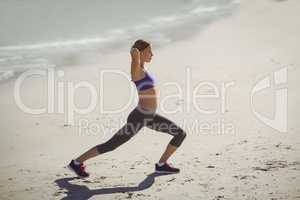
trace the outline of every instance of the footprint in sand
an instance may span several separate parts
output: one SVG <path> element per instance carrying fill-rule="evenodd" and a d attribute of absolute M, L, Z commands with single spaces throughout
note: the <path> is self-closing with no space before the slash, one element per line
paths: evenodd
<path fill-rule="evenodd" d="M 189 178 L 185 179 L 183 183 L 180 184 L 184 185 L 186 183 L 190 183 L 194 181 L 194 179 L 192 178 Z"/>
<path fill-rule="evenodd" d="M 131 192 L 126 193 L 129 195 L 125 198 L 130 199 L 131 199 L 133 195 L 133 193 Z"/>
<path fill-rule="evenodd" d="M 214 168 L 216 167 L 212 165 L 208 165 L 210 166 L 207 166 L 207 168 Z"/>
<path fill-rule="evenodd" d="M 275 147 L 280 149 L 293 150 L 294 150 L 291 145 L 285 145 L 280 142 L 281 143 L 276 144 Z"/>
<path fill-rule="evenodd" d="M 252 179 L 250 178 L 256 179 L 257 177 L 253 175 L 252 176 L 246 175 L 237 175 L 233 176 L 233 177 L 240 180 L 246 179 L 250 179 L 248 178 Z"/>
<path fill-rule="evenodd" d="M 253 167 L 254 170 L 265 171 L 277 170 L 281 168 L 294 167 L 291 169 L 299 170 L 300 168 L 300 162 L 295 161 L 295 162 L 288 163 L 287 161 L 277 160 L 268 160 L 270 161 L 265 161 L 263 164 L 265 165 L 261 167 L 260 166 L 256 167 Z"/>
<path fill-rule="evenodd" d="M 243 140 L 238 143 L 239 145 L 243 144 L 248 143 L 248 140 Z"/>
<path fill-rule="evenodd" d="M 174 177 L 172 178 L 166 182 L 171 182 L 177 179 Z"/>
<path fill-rule="evenodd" d="M 219 195 L 215 197 L 214 200 L 217 200 L 224 199 L 224 195 Z"/>

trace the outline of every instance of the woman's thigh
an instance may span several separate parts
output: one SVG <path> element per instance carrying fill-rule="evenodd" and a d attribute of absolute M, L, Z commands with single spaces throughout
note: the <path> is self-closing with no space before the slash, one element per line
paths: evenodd
<path fill-rule="evenodd" d="M 148 128 L 161 132 L 167 133 L 171 135 L 175 135 L 179 133 L 178 132 L 182 130 L 179 126 L 172 121 L 158 114 L 155 114 L 152 121 L 149 123 L 147 125 Z"/>

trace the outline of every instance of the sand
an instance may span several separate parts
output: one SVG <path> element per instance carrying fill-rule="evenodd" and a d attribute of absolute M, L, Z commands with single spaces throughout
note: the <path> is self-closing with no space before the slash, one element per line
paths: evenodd
<path fill-rule="evenodd" d="M 300 96 L 298 90 L 300 70 L 299 47 L 300 24 L 299 15 L 300 5 L 298 1 L 245 0 L 232 16 L 211 23 L 206 28 L 189 39 L 181 40 L 154 50 L 154 60 L 148 67 L 157 79 L 161 100 L 176 90 L 166 84 L 171 81 L 180 84 L 185 92 L 190 91 L 188 95 L 168 100 L 159 108 L 158 112 L 185 127 L 188 136 L 181 147 L 169 161 L 182 170 L 180 174 L 159 176 L 153 173 L 154 166 L 171 137 L 163 133 L 158 133 L 146 128 L 127 143 L 114 151 L 87 161 L 87 169 L 92 175 L 87 179 L 79 179 L 65 167 L 69 161 L 91 147 L 107 140 L 119 128 L 135 105 L 134 98 L 123 112 L 115 114 L 102 114 L 99 100 L 94 111 L 87 114 L 75 114 L 73 124 L 66 120 L 66 113 L 51 113 L 35 115 L 25 113 L 17 107 L 14 96 L 15 78 L 0 85 L 1 134 L 0 145 L 1 158 L 0 167 L 0 199 L 163 199 L 300 199 L 300 129 L 298 117 L 300 110 L 297 106 Z M 101 71 L 105 69 L 117 69 L 129 74 L 129 53 L 125 50 L 101 57 L 98 64 L 90 65 L 61 67 L 55 70 L 64 70 L 64 77 L 55 80 L 63 83 L 87 81 L 98 89 L 104 86 L 105 94 L 98 92 L 99 98 L 105 97 L 105 108 L 111 109 L 128 103 L 128 81 L 112 77 L 107 79 L 104 85 L 99 81 Z M 288 88 L 288 122 L 287 131 L 281 132 L 270 127 L 254 115 L 250 102 L 251 91 L 258 81 L 287 66 L 289 82 L 279 88 Z M 229 84 L 224 97 L 226 103 L 222 109 L 221 98 L 199 100 L 199 107 L 217 111 L 212 114 L 199 113 L 193 105 L 193 89 L 203 81 L 214 83 L 221 93 L 222 84 Z M 46 79 L 42 77 L 33 77 L 22 85 L 22 98 L 26 104 L 35 107 L 47 106 L 46 92 Z M 270 118 L 274 113 L 274 92 L 279 87 L 273 87 L 256 95 L 254 99 L 255 110 Z M 88 105 L 87 92 L 83 90 L 75 94 L 77 106 Z M 103 130 L 97 131 L 80 129 L 81 119 L 88 120 L 91 126 L 100 126 Z M 198 89 L 201 94 L 213 94 L 212 87 Z M 186 87 L 187 67 L 190 71 L 190 88 Z M 182 108 L 176 113 L 165 113 L 166 109 Z M 193 123 L 201 127 L 192 126 Z"/>

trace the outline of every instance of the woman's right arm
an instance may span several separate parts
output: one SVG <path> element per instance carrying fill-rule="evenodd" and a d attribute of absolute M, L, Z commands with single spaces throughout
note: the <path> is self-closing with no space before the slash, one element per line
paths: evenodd
<path fill-rule="evenodd" d="M 140 53 L 138 49 L 136 48 L 132 48 L 130 54 L 131 52 L 131 77 L 133 81 L 141 79 L 140 78 L 141 70 L 142 70 L 140 66 Z"/>

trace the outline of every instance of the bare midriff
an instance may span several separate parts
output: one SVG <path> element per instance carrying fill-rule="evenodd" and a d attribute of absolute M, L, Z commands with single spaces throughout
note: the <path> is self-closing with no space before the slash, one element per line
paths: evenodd
<path fill-rule="evenodd" d="M 154 112 L 156 111 L 157 107 L 157 91 L 154 86 L 153 88 L 151 88 L 144 90 L 138 92 L 139 100 L 138 105 L 142 108 L 149 111 Z"/>

